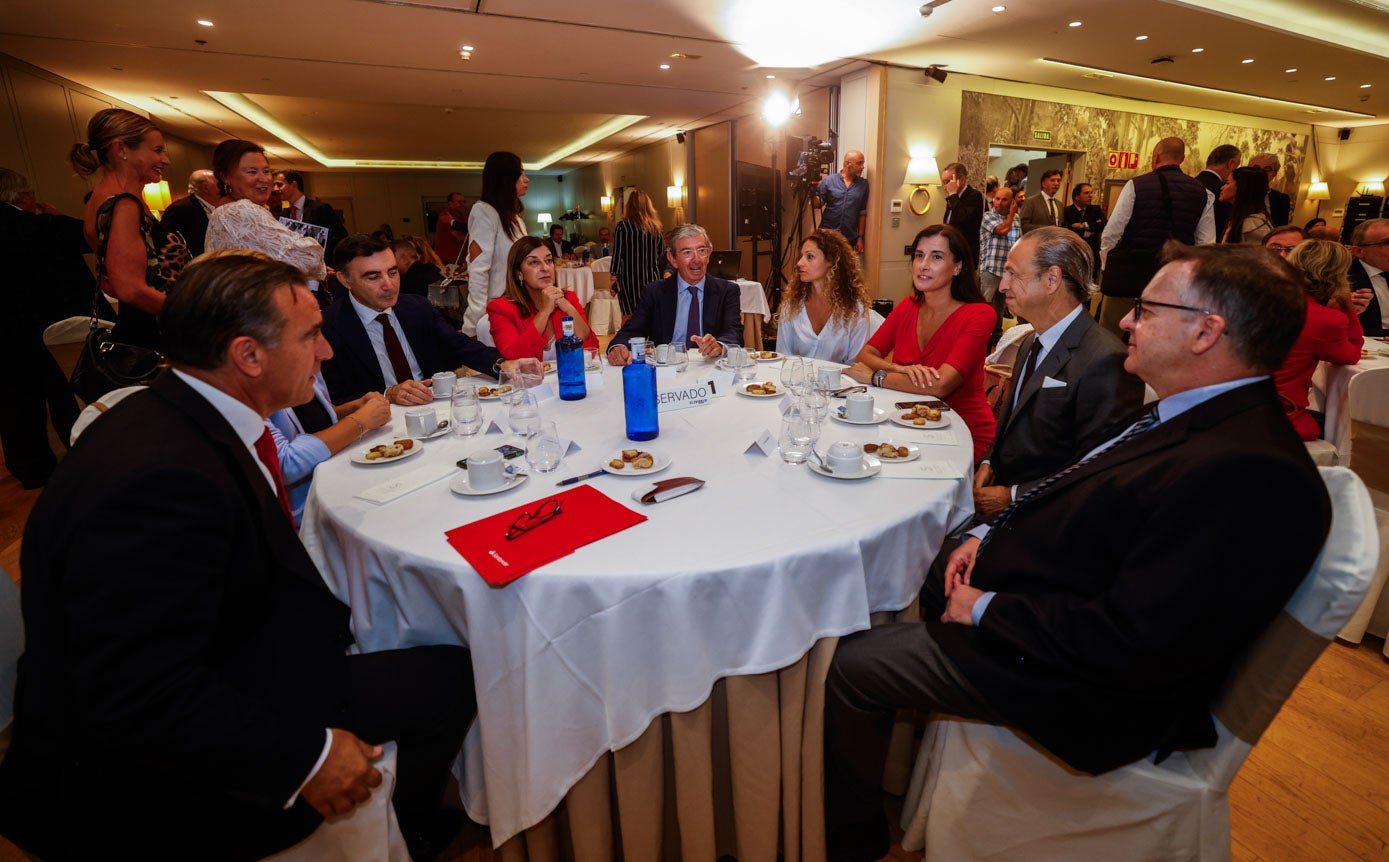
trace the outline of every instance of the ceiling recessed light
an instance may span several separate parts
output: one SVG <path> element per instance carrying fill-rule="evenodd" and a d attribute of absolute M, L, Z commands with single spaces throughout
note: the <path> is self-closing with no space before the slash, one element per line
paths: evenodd
<path fill-rule="evenodd" d="M 467 52 L 471 52 L 475 50 L 474 46 L 470 45 L 463 45 L 460 50 Z"/>
<path fill-rule="evenodd" d="M 1241 61 L 1242 64 L 1251 64 L 1255 61 L 1254 60 L 1253 58 L 1246 58 Z"/>
<path fill-rule="evenodd" d="M 211 27 L 215 26 L 213 21 L 205 19 L 199 19 L 195 22 L 198 24 L 205 27 Z"/>
<path fill-rule="evenodd" d="M 1202 53 L 1206 49 L 1199 47 L 1191 49 L 1191 53 Z"/>
<path fill-rule="evenodd" d="M 1145 41 L 1150 37 L 1147 35 L 1139 35 L 1135 37 L 1135 41 Z"/>
<path fill-rule="evenodd" d="M 1072 28 L 1077 28 L 1083 25 L 1083 21 L 1071 21 L 1068 26 Z"/>
<path fill-rule="evenodd" d="M 1326 76 L 1325 78 L 1324 76 L 1324 81 L 1330 82 L 1331 81 L 1335 81 L 1337 77 L 1333 76 Z"/>
<path fill-rule="evenodd" d="M 1372 84 L 1366 83 L 1361 85 L 1360 86 L 1361 89 L 1366 89 L 1371 88 Z"/>
<path fill-rule="evenodd" d="M 1297 72 L 1299 70 L 1295 67 L 1293 68 L 1288 68 L 1283 71 L 1288 74 Z"/>
<path fill-rule="evenodd" d="M 771 80 L 776 78 L 777 77 L 773 74 L 769 74 L 765 75 L 765 79 Z"/>
<path fill-rule="evenodd" d="M 992 7 L 991 11 L 995 13 L 1001 13 L 1006 11 L 1006 6 L 1001 5 L 997 5 Z"/>
<path fill-rule="evenodd" d="M 660 64 L 659 68 L 662 70 L 668 70 L 672 67 L 668 64 L 663 64 Z"/>

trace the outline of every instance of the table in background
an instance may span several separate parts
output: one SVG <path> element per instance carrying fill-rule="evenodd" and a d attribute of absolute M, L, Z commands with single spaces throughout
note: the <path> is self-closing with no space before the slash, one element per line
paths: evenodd
<path fill-rule="evenodd" d="M 1362 371 L 1375 368 L 1389 367 L 1389 344 L 1367 337 L 1364 342 L 1366 350 L 1372 353 L 1354 365 L 1340 365 L 1324 362 L 1320 363 L 1312 379 L 1310 406 L 1325 413 L 1325 429 L 1323 437 L 1338 449 L 1340 464 L 1349 463 L 1351 448 L 1351 422 L 1348 407 L 1348 388 L 1351 379 Z"/>
<path fill-rule="evenodd" d="M 557 285 L 564 290 L 574 292 L 580 300 L 580 306 L 586 308 L 595 291 L 593 272 L 588 266 L 568 267 L 557 263 L 555 268 Z"/>
<path fill-rule="evenodd" d="M 706 774 L 690 792 L 679 751 L 694 722 L 697 754 L 683 760 L 709 770 L 711 692 L 726 679 L 729 734 L 771 765 L 734 767 L 732 792 L 739 846 L 778 849 L 778 822 L 798 848 L 802 806 L 808 833 L 819 827 L 819 730 L 823 676 L 836 637 L 869 626 L 869 614 L 909 607 L 943 538 L 972 513 L 969 429 L 956 421 L 954 445 L 923 445 L 924 457 L 952 464 L 959 479 L 832 480 L 746 449 L 762 429 L 778 432 L 782 399 L 756 399 L 730 393 L 703 407 L 661 414 L 659 439 L 638 445 L 624 438 L 620 370 L 604 366 L 601 386 L 579 402 L 543 401 L 541 414 L 584 448 L 551 477 L 532 477 L 513 491 L 486 497 L 456 497 L 442 480 L 380 507 L 352 495 L 421 466 L 443 468 L 473 450 L 498 445 L 504 436 L 429 441 L 422 455 L 389 467 L 354 466 L 345 452 L 318 467 L 304 519 L 303 541 L 334 591 L 351 605 L 354 633 L 364 651 L 457 642 L 471 646 L 480 714 L 465 741 L 461 781 L 465 805 L 476 821 L 489 823 L 497 845 L 540 823 L 563 801 L 573 829 L 599 830 L 608 797 L 608 752 L 615 752 L 622 842 L 630 859 L 659 857 L 663 730 L 674 725 L 681 842 L 713 842 L 714 791 Z M 694 475 L 708 481 L 704 491 L 651 507 L 637 506 L 629 497 L 640 481 L 605 475 L 590 480 L 594 487 L 647 516 L 650 520 L 547 565 L 500 589 L 489 587 L 445 541 L 445 530 L 552 495 L 558 478 L 592 470 L 625 447 L 673 455 L 674 463 L 660 477 Z M 911 439 L 914 431 L 890 425 L 856 427 L 830 421 L 821 440 Z M 648 776 L 645 790 L 623 789 L 635 772 Z M 693 381 L 707 366 L 696 360 L 683 378 Z M 804 761 L 806 787 L 789 789 Z M 758 379 L 776 379 L 778 365 L 772 362 Z M 657 814 L 633 815 L 634 806 L 656 806 Z M 772 733 L 772 741 L 746 742 L 749 735 Z M 881 392 L 884 407 L 901 393 Z M 794 689 L 792 708 L 777 702 Z M 354 451 L 388 436 L 360 440 Z"/>
<path fill-rule="evenodd" d="M 740 306 L 744 328 L 743 335 L 743 345 L 753 349 L 761 350 L 763 345 L 762 338 L 762 323 L 771 321 L 771 313 L 762 283 L 740 278 L 735 281 L 741 289 Z"/>

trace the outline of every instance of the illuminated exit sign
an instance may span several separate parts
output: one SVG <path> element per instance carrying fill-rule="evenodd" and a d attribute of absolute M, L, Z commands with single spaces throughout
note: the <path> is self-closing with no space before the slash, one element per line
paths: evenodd
<path fill-rule="evenodd" d="M 1138 152 L 1123 152 L 1111 151 L 1108 155 L 1108 167 L 1112 170 L 1126 170 L 1137 169 L 1140 167 L 1139 156 Z"/>
<path fill-rule="evenodd" d="M 1036 141 L 1048 142 L 1052 140 L 1052 132 L 1043 130 L 1032 130 L 1032 139 Z"/>

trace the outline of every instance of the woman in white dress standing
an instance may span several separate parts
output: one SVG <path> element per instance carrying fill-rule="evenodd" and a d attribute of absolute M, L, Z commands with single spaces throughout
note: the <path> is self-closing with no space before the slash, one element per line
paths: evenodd
<path fill-rule="evenodd" d="M 310 280 L 321 283 L 326 277 L 324 248 L 315 240 L 289 229 L 265 208 L 271 195 L 272 173 L 263 147 L 251 141 L 232 139 L 220 142 L 213 154 L 213 169 L 220 191 L 231 201 L 214 209 L 210 216 L 205 245 L 205 250 L 244 249 L 258 251 L 298 269 Z"/>
<path fill-rule="evenodd" d="M 507 261 L 513 243 L 527 233 L 521 214 L 524 209 L 521 198 L 527 193 L 529 182 L 519 157 L 511 152 L 499 151 L 489 154 L 484 165 L 481 198 L 473 205 L 468 218 L 468 299 L 461 331 L 472 337 L 476 337 L 478 321 L 485 313 L 488 302 L 504 295 L 507 283 Z"/>
<path fill-rule="evenodd" d="M 809 234 L 803 243 L 797 265 L 800 281 L 786 292 L 780 308 L 776 350 L 780 353 L 850 365 L 871 334 L 870 321 L 871 303 L 855 251 L 840 233 L 834 230 L 818 229 Z"/>

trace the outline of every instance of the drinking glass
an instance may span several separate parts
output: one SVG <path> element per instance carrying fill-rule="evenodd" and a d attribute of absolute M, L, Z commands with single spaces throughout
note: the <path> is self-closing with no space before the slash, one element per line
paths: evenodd
<path fill-rule="evenodd" d="M 800 406 L 791 406 L 783 416 L 779 442 L 782 458 L 786 463 L 797 464 L 805 462 L 818 439 L 820 435 L 820 422 L 810 411 Z"/>
<path fill-rule="evenodd" d="M 813 416 L 817 422 L 823 423 L 828 419 L 830 402 L 830 397 L 823 391 L 815 387 L 810 387 L 804 394 L 799 397 L 799 405 Z"/>
<path fill-rule="evenodd" d="M 519 390 L 513 394 L 508 413 L 508 421 L 513 433 L 523 438 L 529 438 L 537 432 L 541 423 L 538 403 L 533 393 L 525 390 Z"/>
<path fill-rule="evenodd" d="M 780 374 L 780 379 L 783 385 L 788 391 L 798 395 L 803 394 L 807 385 L 805 361 L 800 358 L 793 357 L 787 359 L 783 362 Z"/>
<path fill-rule="evenodd" d="M 677 374 L 685 372 L 688 364 L 688 357 L 685 345 L 673 343 L 668 346 L 667 361 L 667 365 L 674 367 Z"/>
<path fill-rule="evenodd" d="M 476 388 L 474 384 L 460 381 L 456 386 L 451 401 L 451 412 L 455 434 L 464 437 L 472 437 L 481 430 L 483 423 L 482 406 L 478 399 Z"/>
<path fill-rule="evenodd" d="M 564 447 L 555 422 L 538 422 L 536 431 L 529 439 L 525 458 L 531 468 L 540 473 L 550 473 L 558 469 L 563 462 Z"/>

